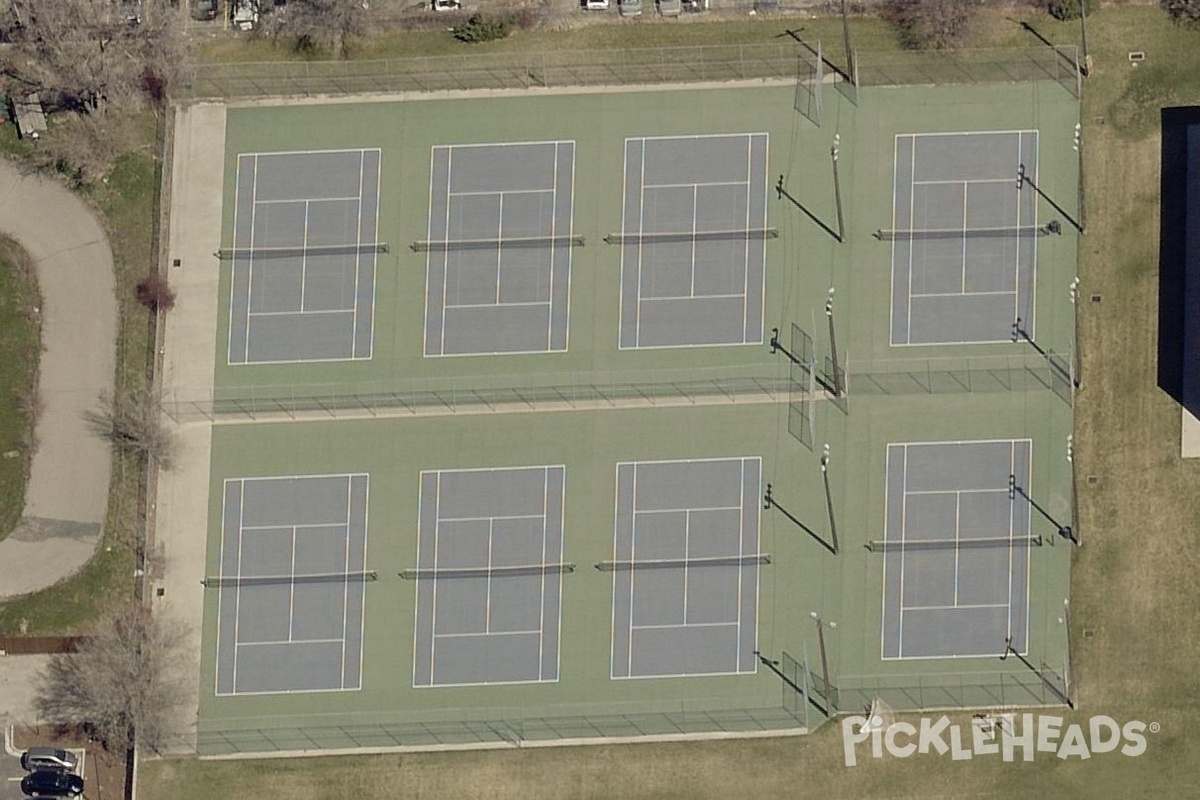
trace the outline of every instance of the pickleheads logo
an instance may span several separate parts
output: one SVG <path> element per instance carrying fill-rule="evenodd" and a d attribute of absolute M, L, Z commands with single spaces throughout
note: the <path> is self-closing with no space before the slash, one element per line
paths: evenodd
<path fill-rule="evenodd" d="M 977 756 L 999 756 L 1006 762 L 1014 761 L 1020 753 L 1021 760 L 1033 761 L 1037 752 L 1053 753 L 1060 759 L 1078 758 L 1085 761 L 1095 754 L 1118 751 L 1125 756 L 1136 757 L 1145 752 L 1147 745 L 1146 732 L 1158 733 L 1159 723 L 1127 722 L 1121 725 L 1109 716 L 1092 716 L 1086 725 L 1072 724 L 1063 729 L 1063 717 L 1031 714 L 1004 714 L 991 717 L 975 718 L 966 734 L 959 724 L 952 724 L 946 715 L 936 719 L 922 718 L 919 727 L 904 721 L 883 725 L 878 717 L 869 720 L 862 715 L 843 718 L 842 725 L 845 765 L 856 766 L 859 757 L 858 746 L 870 741 L 870 755 L 876 759 L 883 758 L 885 752 L 897 759 L 934 752 L 939 756 L 950 753 L 953 760 L 969 760 Z"/>

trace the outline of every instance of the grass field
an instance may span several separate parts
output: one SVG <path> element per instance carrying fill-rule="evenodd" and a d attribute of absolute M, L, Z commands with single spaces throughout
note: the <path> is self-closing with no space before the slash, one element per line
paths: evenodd
<path fill-rule="evenodd" d="M 96 556 L 76 575 L 54 587 L 0 603 L 0 633 L 57 634 L 78 631 L 114 607 L 127 602 L 131 596 L 135 538 L 138 523 L 138 477 L 135 458 L 115 455 L 104 536 Z M 144 275 L 152 256 L 153 227 L 157 208 L 158 175 L 155 158 L 145 154 L 155 148 L 153 118 L 147 114 L 143 127 L 143 151 L 122 157 L 106 182 L 86 189 L 85 197 L 97 212 L 108 233 L 113 250 L 119 318 L 116 379 L 119 385 L 143 390 L 147 384 L 146 359 L 150 346 L 145 310 L 135 302 L 133 287 Z"/>
<path fill-rule="evenodd" d="M 15 241 L 0 237 L 0 330 L 5 332 L 0 339 L 0 452 L 5 453 L 0 460 L 0 539 L 10 533 L 23 513 L 26 475 L 34 447 L 33 426 L 37 408 L 37 373 L 40 350 L 40 298 L 33 266 L 24 250 Z"/>
<path fill-rule="evenodd" d="M 1195 37 L 1172 28 L 1156 8 L 1107 9 L 1089 18 L 1094 70 L 1084 98 L 1085 161 L 1089 232 L 1080 255 L 1083 298 L 1101 293 L 1103 302 L 1081 308 L 1084 386 L 1077 405 L 1075 447 L 1078 476 L 1096 476 L 1095 486 L 1080 480 L 1080 528 L 1084 541 L 1073 566 L 1074 649 L 1080 708 L 1071 718 L 1084 722 L 1093 714 L 1160 723 L 1144 755 L 1134 759 L 1112 753 L 1066 762 L 1041 753 L 1033 764 L 1007 765 L 996 759 L 966 764 L 929 756 L 867 763 L 850 770 L 841 765 L 841 735 L 831 727 L 804 739 L 691 744 L 228 763 L 165 761 L 143 764 L 141 792 L 151 799 L 224 797 L 268 787 L 300 797 L 327 798 L 374 796 L 446 797 L 681 798 L 746 796 L 912 798 L 1152 798 L 1189 795 L 1196 783 L 1200 734 L 1194 689 L 1194 655 L 1200 648 L 1200 590 L 1191 532 L 1200 523 L 1199 464 L 1179 460 L 1179 406 L 1155 386 L 1158 163 L 1157 106 L 1164 102 L 1200 102 L 1200 48 Z M 1147 52 L 1146 66 L 1131 69 L 1125 54 L 1135 48 Z"/>

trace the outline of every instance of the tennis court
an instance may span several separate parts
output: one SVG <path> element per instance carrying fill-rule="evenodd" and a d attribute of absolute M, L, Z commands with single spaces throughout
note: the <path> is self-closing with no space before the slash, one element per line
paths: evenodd
<path fill-rule="evenodd" d="M 416 581 L 417 596 L 413 678 L 414 687 L 557 681 L 558 677 L 560 610 L 563 574 L 574 569 L 563 563 L 565 469 L 563 465 L 422 472 L 420 486 L 417 567 L 401 575 Z"/>
<path fill-rule="evenodd" d="M 378 149 L 324 151 L 241 153 L 237 159 L 232 246 L 217 255 L 232 262 L 228 364 L 328 361 L 369 359 L 372 355 L 374 290 L 377 253 L 383 248 L 377 239 L 381 153 Z"/>
<path fill-rule="evenodd" d="M 361 677 L 366 571 L 368 476 L 364 474 L 320 476 L 239 478 L 225 480 L 219 575 L 206 581 L 218 593 L 217 695 L 353 690 L 361 687 Z"/>
<path fill-rule="evenodd" d="M 1003 132 L 902 134 L 895 138 L 895 178 L 892 228 L 876 235 L 892 241 L 892 345 L 964 344 L 1011 341 L 1015 321 L 1019 320 L 1032 337 L 1035 265 L 1038 237 L 1047 231 L 1037 228 L 1037 194 L 1018 174 L 1037 180 L 1038 131 L 1025 130 Z"/>
<path fill-rule="evenodd" d="M 769 557 L 759 552 L 759 524 L 761 459 L 757 458 L 620 463 L 617 467 L 617 498 L 613 561 L 597 564 L 597 569 L 613 571 L 613 613 L 612 678 L 625 678 L 752 673 L 757 670 L 757 608 L 760 563 L 769 563 Z"/>
<path fill-rule="evenodd" d="M 755 133 L 625 139 L 622 231 L 606 238 L 606 242 L 621 245 L 620 349 L 758 344 L 762 342 L 767 222 L 767 179 L 768 134 Z"/>
<path fill-rule="evenodd" d="M 885 659 L 1005 655 L 1007 639 L 1018 653 L 1026 651 L 1029 620 L 1028 596 L 1031 553 L 1042 543 L 1031 534 L 1030 506 L 1012 492 L 1013 479 L 1021 487 L 1029 485 L 1032 451 L 1031 440 L 889 444 L 887 455 L 885 538 L 868 546 L 884 554 L 884 590 L 882 654 Z"/>
<path fill-rule="evenodd" d="M 575 147 L 572 141 L 435 146 L 432 150 L 428 239 L 414 244 L 414 249 L 428 251 L 425 314 L 425 356 L 553 352 L 567 349 Z"/>

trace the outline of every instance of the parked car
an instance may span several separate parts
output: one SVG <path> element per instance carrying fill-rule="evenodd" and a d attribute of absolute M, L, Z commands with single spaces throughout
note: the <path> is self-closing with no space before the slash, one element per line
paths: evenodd
<path fill-rule="evenodd" d="M 216 19 L 219 15 L 220 8 L 219 4 L 219 0 L 192 0 L 191 9 L 191 15 L 193 19 L 201 21 L 208 21 Z"/>
<path fill-rule="evenodd" d="M 462 9 L 462 3 L 458 0 L 432 0 L 432 11 L 456 11 Z"/>
<path fill-rule="evenodd" d="M 63 749 L 48 747 L 32 747 L 21 755 L 20 762 L 23 769 L 27 771 L 54 770 L 72 772 L 78 767 L 78 758 L 75 754 Z"/>
<path fill-rule="evenodd" d="M 609 0 L 583 0 L 583 7 L 587 10 L 607 10 L 610 6 Z"/>
<path fill-rule="evenodd" d="M 633 17 L 640 16 L 642 12 L 642 0 L 619 0 L 619 14 L 623 17 Z"/>
<path fill-rule="evenodd" d="M 256 0 L 235 0 L 232 9 L 231 20 L 233 27 L 243 31 L 249 31 L 255 28 L 259 20 L 259 12 Z"/>
<path fill-rule="evenodd" d="M 74 797 L 83 793 L 84 781 L 80 776 L 70 773 L 54 770 L 42 770 L 29 773 L 22 779 L 20 787 L 23 793 L 31 797 L 49 797 L 53 798 Z"/>
<path fill-rule="evenodd" d="M 658 0 L 658 10 L 662 17 L 677 17 L 681 15 L 682 9 L 682 0 Z"/>

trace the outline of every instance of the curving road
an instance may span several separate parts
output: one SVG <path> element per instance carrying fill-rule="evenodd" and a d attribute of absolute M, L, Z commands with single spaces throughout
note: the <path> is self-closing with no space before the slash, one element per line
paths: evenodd
<path fill-rule="evenodd" d="M 111 250 L 103 227 L 84 203 L 57 182 L 23 174 L 10 163 L 0 162 L 0 230 L 20 243 L 36 263 L 42 298 L 42 353 L 38 388 L 43 407 L 35 430 L 38 442 L 27 487 L 25 514 L 15 531 L 0 543 L 0 597 L 23 594 L 47 587 L 75 573 L 90 559 L 99 542 L 106 511 L 111 463 L 109 446 L 86 428 L 81 412 L 95 408 L 98 396 L 113 387 L 117 311 Z"/>

